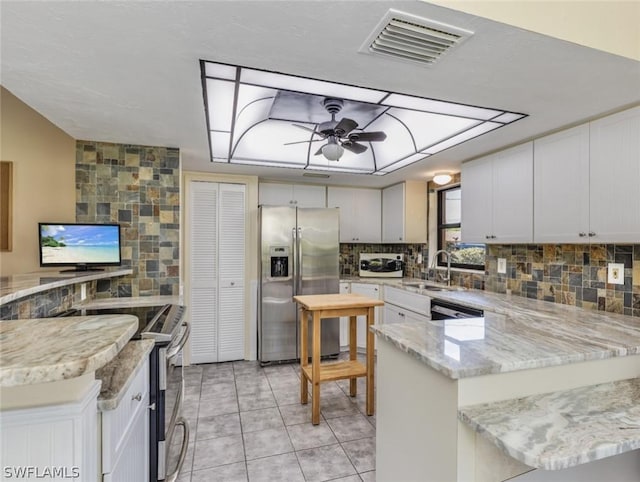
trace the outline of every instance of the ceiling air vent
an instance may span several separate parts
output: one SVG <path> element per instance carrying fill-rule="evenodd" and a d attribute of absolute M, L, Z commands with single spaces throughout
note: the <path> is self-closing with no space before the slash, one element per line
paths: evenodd
<path fill-rule="evenodd" d="M 446 24 L 390 9 L 361 47 L 360 52 L 384 55 L 407 61 L 415 62 L 426 65 L 431 65 L 438 61 L 441 57 L 456 47 L 473 34 L 473 32 L 454 27 Z"/>

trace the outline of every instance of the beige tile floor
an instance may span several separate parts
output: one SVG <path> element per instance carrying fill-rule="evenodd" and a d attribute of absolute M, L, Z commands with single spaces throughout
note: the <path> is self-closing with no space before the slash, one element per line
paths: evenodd
<path fill-rule="evenodd" d="M 299 401 L 299 364 L 285 364 L 262 367 L 256 362 L 242 361 L 185 367 L 185 391 L 184 414 L 191 427 L 190 445 L 178 482 L 293 481 L 317 482 L 324 481 L 375 481 L 375 416 L 365 416 L 365 378 L 358 379 L 358 395 L 354 398 L 348 396 L 348 381 L 329 382 L 321 384 L 321 423 L 317 426 L 311 425 L 311 403 L 302 406 Z M 172 449 L 178 449 L 177 440 Z"/>

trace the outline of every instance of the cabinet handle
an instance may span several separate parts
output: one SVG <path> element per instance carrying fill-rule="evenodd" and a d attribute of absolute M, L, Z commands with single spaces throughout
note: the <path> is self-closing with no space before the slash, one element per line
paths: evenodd
<path fill-rule="evenodd" d="M 235 282 L 230 282 L 230 285 L 233 286 L 235 285 Z"/>
<path fill-rule="evenodd" d="M 584 232 L 580 232 L 579 235 L 579 237 L 585 237 L 588 235 Z"/>
<path fill-rule="evenodd" d="M 597 235 L 596 234 L 595 232 L 589 232 L 588 235 L 589 237 L 593 237 Z"/>
<path fill-rule="evenodd" d="M 491 236 L 490 235 L 486 235 L 485 238 L 486 239 L 491 239 Z"/>
<path fill-rule="evenodd" d="M 142 396 L 141 392 L 140 392 L 133 396 L 132 395 L 132 400 L 140 401 L 142 400 Z"/>

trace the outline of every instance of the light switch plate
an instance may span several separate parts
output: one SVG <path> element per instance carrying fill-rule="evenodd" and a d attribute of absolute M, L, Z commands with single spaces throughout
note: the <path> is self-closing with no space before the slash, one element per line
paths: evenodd
<path fill-rule="evenodd" d="M 504 258 L 498 258 L 497 271 L 498 274 L 506 274 L 506 259 Z"/>
<path fill-rule="evenodd" d="M 620 285 L 624 284 L 624 263 L 608 263 L 608 268 L 607 273 L 608 283 L 611 284 L 620 284 Z"/>

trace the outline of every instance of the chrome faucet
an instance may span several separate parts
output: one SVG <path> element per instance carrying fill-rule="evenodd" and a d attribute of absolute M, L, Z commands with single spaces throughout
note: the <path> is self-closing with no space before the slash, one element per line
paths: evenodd
<path fill-rule="evenodd" d="M 446 281 L 448 286 L 452 285 L 451 284 L 451 253 L 445 250 L 438 250 L 433 255 L 431 268 L 434 272 L 435 281 L 437 281 L 438 276 L 436 267 L 437 263 L 438 256 L 441 254 L 445 254 L 447 259 L 447 273 L 446 278 L 441 277 L 441 281 Z"/>

